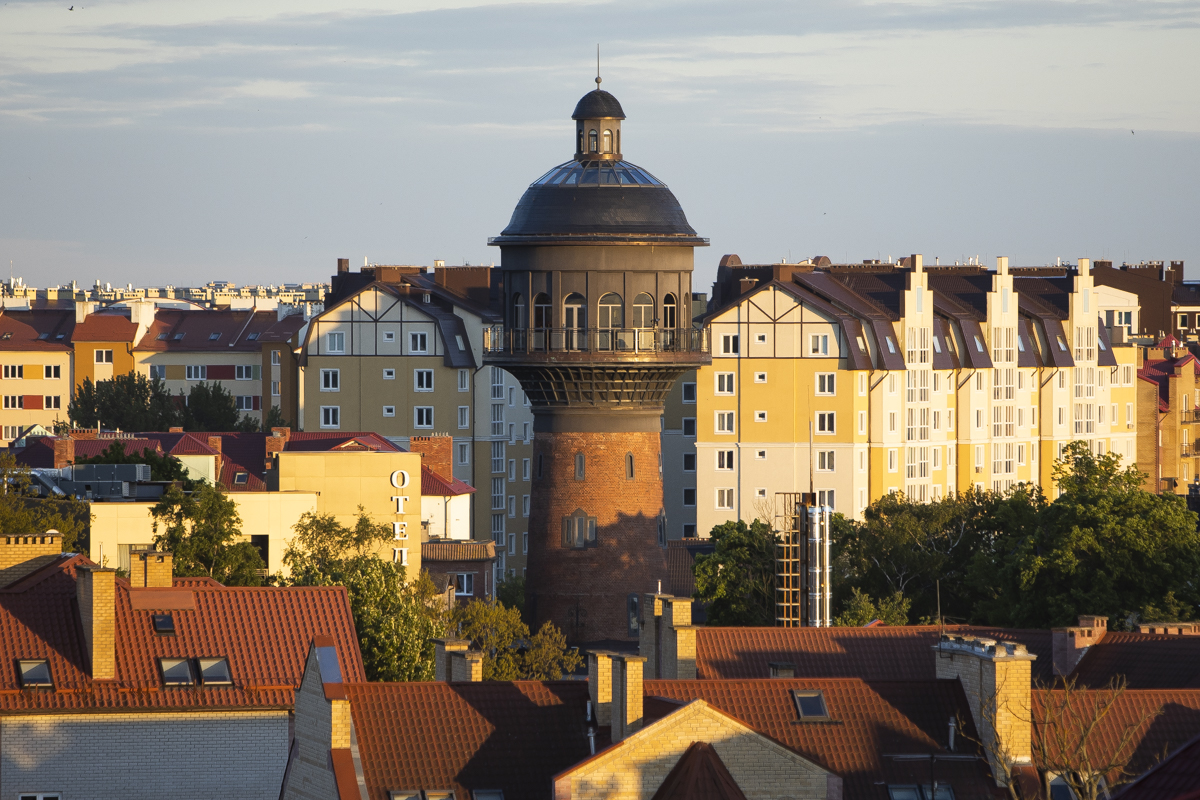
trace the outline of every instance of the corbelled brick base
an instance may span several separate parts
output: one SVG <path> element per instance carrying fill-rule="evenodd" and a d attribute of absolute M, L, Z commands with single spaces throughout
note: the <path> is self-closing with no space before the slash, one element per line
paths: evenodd
<path fill-rule="evenodd" d="M 662 481 L 659 467 L 660 435 L 656 432 L 617 433 L 537 432 L 533 441 L 534 466 L 527 581 L 527 607 L 536 628 L 551 620 L 573 642 L 631 638 L 627 597 L 656 590 L 658 580 L 667 580 L 665 549 L 659 546 L 659 516 L 663 506 Z M 579 549 L 563 547 L 563 519 L 579 509 L 597 520 L 597 545 Z M 576 454 L 585 455 L 584 480 L 576 480 Z M 627 478 L 626 454 L 633 454 L 634 478 Z"/>

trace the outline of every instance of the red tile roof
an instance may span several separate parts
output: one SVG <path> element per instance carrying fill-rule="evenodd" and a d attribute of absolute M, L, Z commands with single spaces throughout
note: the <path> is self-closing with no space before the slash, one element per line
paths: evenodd
<path fill-rule="evenodd" d="M 928 782 L 930 762 L 892 759 L 889 755 L 947 754 L 948 721 L 957 716 L 967 728 L 957 740 L 956 752 L 964 756 L 973 752 L 967 742 L 975 735 L 965 694 L 957 680 L 873 682 L 850 678 L 820 679 L 704 680 L 646 680 L 643 694 L 686 703 L 699 698 L 844 779 L 845 798 L 888 798 L 886 784 L 908 784 Z M 991 799 L 994 786 L 982 761 L 939 761 L 936 766 L 939 782 L 949 782 L 957 800 Z M 791 692 L 795 689 L 822 689 L 831 722 L 800 723 Z M 646 703 L 646 722 L 651 722 L 651 703 Z"/>
<path fill-rule="evenodd" d="M 712 746 L 706 742 L 693 742 L 680 758 L 650 800 L 746 800 L 745 796 Z"/>
<path fill-rule="evenodd" d="M 115 604 L 116 680 L 95 682 L 90 679 L 75 595 L 76 567 L 93 564 L 83 556 L 67 554 L 0 592 L 0 649 L 8 660 L 0 666 L 0 713 L 185 708 L 286 708 L 292 706 L 294 688 L 300 684 L 310 641 L 322 633 L 334 638 L 347 680 L 366 680 L 345 588 L 339 587 L 289 588 L 234 588 L 195 579 L 180 580 L 174 589 L 131 589 L 127 581 L 118 577 Z M 226 688 L 164 689 L 158 672 L 157 657 L 227 656 L 235 685 Z M 20 689 L 14 659 L 44 658 L 49 661 L 55 691 L 24 691 Z M 155 635 L 150 618 L 155 605 L 174 606 L 175 636 Z M 180 593 L 186 591 L 194 608 L 181 608 Z"/>
<path fill-rule="evenodd" d="M 287 341 L 304 325 L 303 315 L 296 314 L 279 320 L 275 311 L 158 309 L 155 318 L 135 348 L 139 351 L 178 352 L 207 351 L 225 353 L 259 352 L 264 341 Z M 212 339 L 214 333 L 219 337 Z"/>
<path fill-rule="evenodd" d="M 1200 800 L 1200 736 L 1197 736 L 1122 790 L 1117 796 L 1121 800 Z"/>
<path fill-rule="evenodd" d="M 285 447 L 285 451 L 293 452 L 310 451 L 333 451 L 339 449 L 366 449 L 390 452 L 403 452 L 402 448 L 398 447 L 380 434 L 365 431 L 355 432 L 316 431 L 312 432 L 291 432 Z"/>
<path fill-rule="evenodd" d="M 162 453 L 162 447 L 158 441 L 145 438 L 115 439 L 97 439 L 91 440 L 83 439 L 75 440 L 74 449 L 76 459 L 85 457 L 92 458 L 102 455 L 115 441 L 121 441 L 124 446 L 126 455 L 141 454 L 148 450 L 158 454 Z M 48 436 L 46 441 L 53 442 Z"/>
<path fill-rule="evenodd" d="M 478 541 L 432 541 L 422 543 L 421 548 L 422 562 L 437 561 L 446 562 L 483 561 L 495 559 L 495 543 L 491 541 L 484 542 Z"/>
<path fill-rule="evenodd" d="M 1139 379 L 1157 385 L 1159 392 L 1159 411 L 1166 411 L 1170 409 L 1171 396 L 1169 380 L 1174 377 L 1179 377 L 1175 373 L 1176 369 L 1182 367 L 1190 362 L 1196 363 L 1197 359 L 1191 354 L 1177 358 L 1146 360 L 1137 372 Z"/>
<path fill-rule="evenodd" d="M 349 683 L 344 686 L 351 706 L 369 799 L 389 800 L 389 789 L 452 789 L 460 799 L 471 797 L 471 790 L 501 789 L 505 797 L 532 800 L 551 797 L 551 777 L 590 755 L 585 723 L 588 687 L 586 681 L 466 683 L 422 682 L 404 683 Z"/>
<path fill-rule="evenodd" d="M 432 497 L 436 496 L 447 497 L 458 496 L 476 492 L 475 488 L 456 478 L 446 479 L 423 464 L 421 477 L 422 495 Z"/>
<path fill-rule="evenodd" d="M 87 315 L 83 323 L 75 324 L 71 337 L 73 342 L 127 342 L 132 344 L 137 331 L 137 325 L 131 322 L 129 317 L 119 313 L 100 312 Z"/>
<path fill-rule="evenodd" d="M 27 312 L 23 315 L 0 309 L 0 352 L 19 351 L 70 352 L 69 338 L 55 339 L 55 331 L 60 328 L 52 323 L 65 315 L 55 312 L 52 319 L 36 320 L 28 315 L 32 313 L 45 316 L 38 312 Z M 63 325 L 60 332 L 70 333 L 70 326 Z M 46 338 L 41 338 L 45 334 Z"/>
<path fill-rule="evenodd" d="M 1200 636 L 1189 636 L 1119 632 L 1107 632 L 1099 643 L 1089 648 L 1075 668 L 1073 675 L 1082 686 L 1099 688 L 1105 685 L 1115 676 L 1124 676 L 1132 689 L 1200 689 Z"/>
<path fill-rule="evenodd" d="M 935 661 L 932 648 L 939 642 L 939 628 L 935 626 L 892 626 L 867 628 L 764 628 L 710 627 L 697 629 L 697 673 L 699 678 L 764 678 L 770 676 L 769 661 L 796 663 L 797 674 L 818 677 L 858 677 L 868 680 L 929 680 L 935 677 Z M 1033 664 L 1033 676 L 1048 682 L 1053 675 L 1050 631 L 984 628 L 969 626 L 946 626 L 945 631 L 1023 643 L 1039 658 Z"/>

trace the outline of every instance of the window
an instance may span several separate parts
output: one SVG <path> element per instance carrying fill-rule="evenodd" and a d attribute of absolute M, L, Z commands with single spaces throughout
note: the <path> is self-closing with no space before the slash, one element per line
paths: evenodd
<path fill-rule="evenodd" d="M 755 489 L 755 497 L 761 499 L 765 499 L 767 496 L 767 489 L 760 487 Z"/>
<path fill-rule="evenodd" d="M 47 659 L 34 659 L 30 660 L 19 660 L 18 663 L 20 683 L 23 688 L 34 687 L 52 687 L 53 683 L 49 666 Z"/>
<path fill-rule="evenodd" d="M 896 432 L 897 426 L 897 412 L 891 411 L 889 414 L 889 432 Z"/>
<path fill-rule="evenodd" d="M 341 354 L 345 352 L 345 332 L 331 332 L 326 335 L 327 352 L 333 354 Z"/>
<path fill-rule="evenodd" d="M 715 393 L 719 395 L 733 395 L 735 392 L 734 373 L 716 373 L 716 386 Z"/>
<path fill-rule="evenodd" d="M 336 406 L 323 406 L 320 408 L 321 418 L 321 428 L 338 428 L 340 425 L 340 407 Z"/>
<path fill-rule="evenodd" d="M 271 382 L 271 395 L 275 397 L 281 396 L 281 381 L 275 380 Z"/>
<path fill-rule="evenodd" d="M 765 460 L 767 457 L 767 450 L 756 450 L 755 457 L 758 460 Z"/>
<path fill-rule="evenodd" d="M 203 381 L 207 379 L 207 367 L 204 365 L 187 365 L 185 368 L 185 374 L 186 380 L 193 381 Z"/>
<path fill-rule="evenodd" d="M 508 387 L 508 405 L 511 407 L 515 406 L 515 395 L 516 387 Z"/>
<path fill-rule="evenodd" d="M 682 453 L 682 468 L 684 472 L 696 472 L 696 453 Z"/>
<path fill-rule="evenodd" d="M 686 382 L 682 384 L 682 402 L 685 404 L 692 404 L 696 403 L 696 384 L 693 382 Z"/>
<path fill-rule="evenodd" d="M 816 377 L 816 394 L 821 395 L 830 396 L 835 395 L 835 373 L 818 373 Z"/>
<path fill-rule="evenodd" d="M 716 490 L 716 509 L 732 510 L 734 502 L 734 490 L 731 488 L 720 488 Z"/>
<path fill-rule="evenodd" d="M 505 461 L 505 443 L 501 441 L 491 442 L 491 473 L 503 473 Z"/>
<path fill-rule="evenodd" d="M 793 690 L 792 693 L 796 709 L 801 720 L 828 720 L 829 716 L 822 690 Z"/>
<path fill-rule="evenodd" d="M 24 396 L 12 396 L 4 395 L 3 407 L 6 409 L 13 409 L 24 408 Z"/>
<path fill-rule="evenodd" d="M 271 350 L 271 366 L 279 366 L 281 362 L 280 350 Z"/>
<path fill-rule="evenodd" d="M 465 429 L 469 427 L 469 414 L 470 410 L 469 406 L 458 406 L 458 428 Z"/>
<path fill-rule="evenodd" d="M 522 515 L 527 518 L 530 516 L 531 500 L 531 495 L 522 495 Z M 527 543 L 526 541 L 525 550 L 522 552 L 527 552 Z"/>
<path fill-rule="evenodd" d="M 585 480 L 586 471 L 585 468 L 585 456 L 582 452 L 575 455 L 575 460 L 574 479 L 578 481 Z"/>
<path fill-rule="evenodd" d="M 421 428 L 432 428 L 434 423 L 434 411 L 433 407 L 427 406 L 418 406 L 414 408 L 414 427 Z"/>
<path fill-rule="evenodd" d="M 888 472 L 896 472 L 898 468 L 897 449 L 888 449 Z"/>
<path fill-rule="evenodd" d="M 458 465 L 466 465 L 470 463 L 469 459 L 470 453 L 470 445 L 466 443 L 460 443 L 457 445 L 458 451 Z"/>
<path fill-rule="evenodd" d="M 508 459 L 508 466 L 507 475 L 509 481 L 516 481 L 516 459 Z"/>
<path fill-rule="evenodd" d="M 510 495 L 507 500 L 507 510 L 509 518 L 516 518 L 516 496 Z"/>
<path fill-rule="evenodd" d="M 235 365 L 235 380 L 250 380 L 254 379 L 254 369 L 253 365 Z"/>
<path fill-rule="evenodd" d="M 505 483 L 503 477 L 491 478 L 491 510 L 496 511 L 503 511 L 505 508 Z"/>
<path fill-rule="evenodd" d="M 201 681 L 204 685 L 232 685 L 232 679 L 229 664 L 227 658 L 209 658 L 201 657 L 196 660 L 199 674 Z"/>
<path fill-rule="evenodd" d="M 160 658 L 159 662 L 163 683 L 168 686 L 190 686 L 196 683 L 190 659 L 182 658 Z"/>
<path fill-rule="evenodd" d="M 321 379 L 321 387 L 320 391 L 327 392 L 335 392 L 340 391 L 340 369 L 323 369 L 320 371 Z"/>
<path fill-rule="evenodd" d="M 434 390 L 434 374 L 433 370 L 423 369 L 414 370 L 414 390 L 418 392 L 430 392 Z"/>
<path fill-rule="evenodd" d="M 754 372 L 754 382 L 757 383 L 763 384 L 767 383 L 767 372 Z"/>
<path fill-rule="evenodd" d="M 810 336 L 810 355 L 819 356 L 827 356 L 829 352 L 829 336 L 826 334 L 814 334 Z"/>
<path fill-rule="evenodd" d="M 466 369 L 458 369 L 458 392 L 464 392 L 469 391 L 469 371 Z"/>
<path fill-rule="evenodd" d="M 113 363 L 113 350 L 109 349 L 104 350 L 100 349 L 94 350 L 95 363 L 102 364 L 102 363 L 111 364 Z"/>
<path fill-rule="evenodd" d="M 597 542 L 597 531 L 596 518 L 587 515 L 580 508 L 571 514 L 562 518 L 562 545 L 566 548 L 580 549 L 590 546 L 595 546 Z"/>
<path fill-rule="evenodd" d="M 767 422 L 767 411 L 760 410 L 755 412 L 755 422 Z"/>
<path fill-rule="evenodd" d="M 831 434 L 835 433 L 835 412 L 822 412 L 817 414 L 817 433 Z"/>
<path fill-rule="evenodd" d="M 739 336 L 736 334 L 724 334 L 722 337 L 722 346 L 721 351 L 723 355 L 738 355 L 739 351 Z"/>
<path fill-rule="evenodd" d="M 635 460 L 633 455 L 631 452 L 626 454 L 625 458 L 626 474 L 626 480 L 634 480 L 636 475 L 635 468 Z"/>
<path fill-rule="evenodd" d="M 419 332 L 412 332 L 410 335 L 410 353 L 417 354 L 423 354 L 427 352 L 428 341 L 428 337 L 427 333 Z"/>
<path fill-rule="evenodd" d="M 382 415 L 385 417 L 395 417 L 395 405 L 386 405 L 382 407 Z"/>
<path fill-rule="evenodd" d="M 690 437 L 696 437 L 696 422 L 695 418 L 682 418 L 682 435 Z"/>
<path fill-rule="evenodd" d="M 61 396 L 48 396 L 44 396 L 44 402 L 43 409 L 61 409 Z"/>
<path fill-rule="evenodd" d="M 684 538 L 694 538 L 696 526 L 694 523 L 682 524 L 682 534 Z"/>
<path fill-rule="evenodd" d="M 756 342 L 758 343 L 767 344 L 767 335 L 761 333 L 756 335 Z"/>
<path fill-rule="evenodd" d="M 888 785 L 889 800 L 955 800 L 952 788 L 944 784 L 938 784 L 935 798 L 930 785 Z M 1059 800 L 1052 792 L 1052 800 Z"/>
<path fill-rule="evenodd" d="M 61 378 L 61 366 L 57 365 L 46 365 L 44 368 L 44 379 L 57 379 Z"/>
<path fill-rule="evenodd" d="M 721 470 L 734 470 L 734 450 L 718 450 L 716 454 L 716 469 Z"/>
<path fill-rule="evenodd" d="M 254 404 L 255 396 L 236 396 L 235 399 L 236 408 L 240 411 L 250 411 L 254 410 Z"/>
<path fill-rule="evenodd" d="M 734 412 L 730 411 L 720 411 L 715 413 L 716 422 L 715 427 L 716 433 L 721 434 L 734 434 Z"/>
<path fill-rule="evenodd" d="M 682 490 L 683 498 L 682 505 L 686 507 L 694 507 L 696 504 L 696 489 L 693 487 L 687 487 Z"/>
<path fill-rule="evenodd" d="M 867 392 L 867 377 L 865 373 L 859 373 L 859 381 L 858 394 L 861 396 L 865 396 Z"/>
<path fill-rule="evenodd" d="M 149 370 L 149 376 L 151 380 L 166 380 L 166 374 L 165 365 L 150 365 Z M 47 366 L 46 369 L 48 372 L 51 368 Z M 44 377 L 51 378 L 50 374 Z"/>
<path fill-rule="evenodd" d="M 835 457 L 835 451 L 818 451 L 817 456 L 817 471 L 830 472 L 834 471 Z"/>
<path fill-rule="evenodd" d="M 827 490 L 818 490 L 818 505 L 833 508 L 835 491 L 831 489 Z"/>

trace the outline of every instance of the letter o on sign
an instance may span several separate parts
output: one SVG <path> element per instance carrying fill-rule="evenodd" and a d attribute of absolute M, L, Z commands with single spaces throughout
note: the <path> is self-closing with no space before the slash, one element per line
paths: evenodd
<path fill-rule="evenodd" d="M 402 489 L 407 487 L 410 479 L 406 470 L 397 470 L 392 473 L 390 479 L 392 486 L 398 489 Z"/>

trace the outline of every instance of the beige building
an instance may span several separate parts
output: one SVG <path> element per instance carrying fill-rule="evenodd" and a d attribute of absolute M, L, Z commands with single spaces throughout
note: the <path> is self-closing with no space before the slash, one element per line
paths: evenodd
<path fill-rule="evenodd" d="M 3 396 L 0 405 L 1 445 L 7 447 L 35 425 L 52 431 L 55 425 L 66 421 L 72 393 L 72 353 L 69 337 L 73 321 L 69 312 L 6 312 L 0 315 L 0 384 Z"/>

